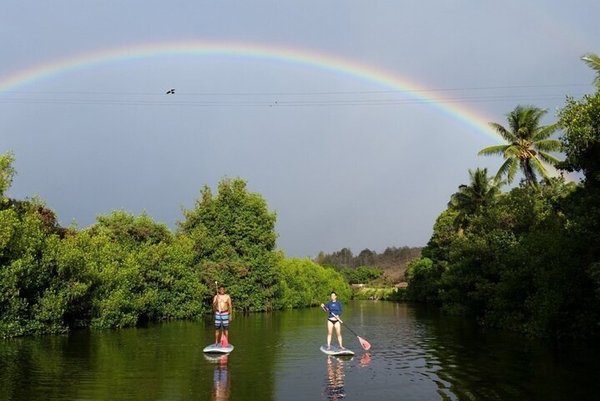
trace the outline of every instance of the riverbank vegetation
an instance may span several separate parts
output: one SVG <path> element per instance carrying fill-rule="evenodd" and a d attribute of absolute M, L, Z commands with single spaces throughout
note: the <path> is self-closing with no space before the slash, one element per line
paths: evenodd
<path fill-rule="evenodd" d="M 245 181 L 238 179 L 225 179 L 219 183 L 217 195 L 205 186 L 193 209 L 184 211 L 184 217 L 174 232 L 145 214 L 134 216 L 125 211 L 117 211 L 105 216 L 98 216 L 95 223 L 84 229 L 60 227 L 54 212 L 39 199 L 15 200 L 5 196 L 15 175 L 13 154 L 0 155 L 0 337 L 47 333 L 61 333 L 77 327 L 114 328 L 134 326 L 150 321 L 169 319 L 196 319 L 209 311 L 210 302 L 217 282 L 226 285 L 238 311 L 260 311 L 316 305 L 328 299 L 329 292 L 334 289 L 345 299 L 350 298 L 350 288 L 340 273 L 307 260 L 289 259 L 275 249 L 275 216 L 261 196 L 247 190 Z"/>
<path fill-rule="evenodd" d="M 473 316 L 485 325 L 522 331 L 536 336 L 559 337 L 592 337 L 600 334 L 600 86 L 597 92 L 579 99 L 567 98 L 555 124 L 543 126 L 540 121 L 545 112 L 532 106 L 519 106 L 509 113 L 506 126 L 495 123 L 491 124 L 507 143 L 486 148 L 479 153 L 486 155 L 500 154 L 504 160 L 494 179 L 489 177 L 486 169 L 470 171 L 470 183 L 460 186 L 436 221 L 431 239 L 423 250 L 421 258 L 412 262 L 407 271 L 408 284 L 407 295 L 411 300 L 438 304 L 449 313 Z M 566 172 L 583 174 L 582 184 L 550 175 L 548 165 Z M 524 178 L 519 185 L 505 192 L 500 191 L 503 184 L 512 181 L 520 169 Z M 547 152 L 559 150 L 567 157 L 561 162 Z M 559 129 L 563 131 L 557 140 L 549 136 Z M 599 59 L 587 56 L 586 61 L 591 64 Z"/>

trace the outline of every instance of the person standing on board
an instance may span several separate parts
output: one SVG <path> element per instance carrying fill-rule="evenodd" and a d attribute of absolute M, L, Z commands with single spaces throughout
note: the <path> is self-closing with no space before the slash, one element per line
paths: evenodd
<path fill-rule="evenodd" d="M 330 349 L 333 329 L 335 326 L 338 343 L 340 348 L 344 349 L 342 340 L 341 329 L 341 325 L 339 317 L 342 313 L 342 304 L 337 301 L 337 295 L 333 290 L 330 295 L 330 301 L 326 304 L 321 304 L 321 308 L 328 312 L 327 333 L 327 348 Z"/>
<path fill-rule="evenodd" d="M 228 337 L 228 332 L 229 322 L 233 320 L 233 311 L 231 297 L 225 292 L 225 288 L 222 284 L 218 289 L 218 293 L 214 296 L 212 305 L 215 315 L 215 344 L 218 344 L 223 341 L 223 334 L 226 340 Z"/>

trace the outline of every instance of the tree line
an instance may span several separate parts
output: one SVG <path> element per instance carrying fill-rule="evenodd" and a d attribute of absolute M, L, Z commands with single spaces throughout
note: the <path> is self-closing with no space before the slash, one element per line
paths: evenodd
<path fill-rule="evenodd" d="M 324 266 L 330 266 L 341 272 L 351 284 L 374 282 L 381 284 L 390 285 L 405 281 L 405 272 L 409 262 L 421 256 L 422 247 L 387 247 L 382 253 L 378 253 L 367 248 L 360 251 L 358 255 L 353 255 L 352 251 L 348 248 L 343 248 L 330 254 L 325 253 L 321 251 L 314 260 L 317 263 Z"/>
<path fill-rule="evenodd" d="M 460 185 L 435 223 L 433 233 L 420 258 L 412 262 L 407 270 L 408 283 L 407 296 L 411 300 L 438 304 L 448 313 L 472 316 L 484 325 L 512 329 L 540 336 L 559 338 L 593 337 L 600 334 L 600 57 L 589 54 L 583 58 L 598 74 L 595 81 L 597 91 L 580 99 L 567 97 L 565 105 L 558 112 L 558 122 L 542 126 L 541 119 L 547 111 L 531 106 L 518 106 L 507 115 L 507 125 L 490 123 L 507 143 L 480 150 L 481 155 L 500 155 L 504 160 L 494 177 L 489 177 L 486 169 L 469 170 L 470 184 Z M 520 170 L 524 178 L 518 185 L 504 193 L 501 187 L 512 182 Z M 577 183 L 563 179 L 564 174 L 574 172 L 583 175 L 583 182 Z M 548 152 L 562 151 L 566 159 L 560 160 Z M 554 168 L 561 172 L 560 177 L 553 177 L 548 168 Z M 558 131 L 562 132 L 557 139 L 550 137 Z"/>
<path fill-rule="evenodd" d="M 169 319 L 197 319 L 210 310 L 210 301 L 218 283 L 226 286 L 233 299 L 236 310 L 249 312 L 319 305 L 335 289 L 343 300 L 350 297 L 350 289 L 342 275 L 331 268 L 325 268 L 307 259 L 290 259 L 276 249 L 275 214 L 269 210 L 266 202 L 259 194 L 248 191 L 245 181 L 239 178 L 221 180 L 216 195 L 205 185 L 193 209 L 186 210 L 175 231 L 143 214 L 136 216 L 121 210 L 97 218 L 95 223 L 84 229 L 60 227 L 54 212 L 39 199 L 16 200 L 5 197 L 14 177 L 14 155 L 7 153 L 0 156 L 0 337 L 48 333 L 62 333 L 78 327 L 113 328 L 136 326 L 145 322 Z"/>

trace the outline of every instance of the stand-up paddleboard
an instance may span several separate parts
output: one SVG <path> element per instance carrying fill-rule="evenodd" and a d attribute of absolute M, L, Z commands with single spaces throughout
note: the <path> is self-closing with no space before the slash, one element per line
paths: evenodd
<path fill-rule="evenodd" d="M 225 362 L 226 364 L 226 358 L 230 357 L 228 353 L 222 354 L 224 353 L 203 353 L 204 359 L 212 363 L 220 363 L 220 364 Z"/>
<path fill-rule="evenodd" d="M 328 355 L 343 356 L 352 356 L 356 354 L 351 350 L 346 348 L 341 348 L 337 346 L 333 346 L 333 345 L 329 348 L 325 345 L 324 345 L 320 347 L 320 350 L 324 353 Z"/>
<path fill-rule="evenodd" d="M 219 354 L 227 354 L 233 351 L 234 347 L 233 345 L 229 344 L 227 346 L 223 346 L 219 343 L 215 344 L 211 344 L 204 348 L 203 351 L 204 353 Z"/>

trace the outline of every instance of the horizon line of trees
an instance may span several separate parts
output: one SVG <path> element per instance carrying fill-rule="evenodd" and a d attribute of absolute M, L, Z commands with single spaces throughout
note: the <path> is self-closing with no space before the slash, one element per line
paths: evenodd
<path fill-rule="evenodd" d="M 407 247 L 409 246 L 396 247 L 392 246 L 387 248 L 381 253 L 365 248 L 355 256 L 350 249 L 345 247 L 338 251 L 335 251 L 329 254 L 322 251 L 314 258 L 314 261 L 322 265 L 332 266 L 338 268 L 357 268 L 363 266 L 369 267 L 388 268 L 402 265 L 420 255 L 422 247 Z"/>
<path fill-rule="evenodd" d="M 382 253 L 378 253 L 367 248 L 362 250 L 358 255 L 353 255 L 352 251 L 348 248 L 343 248 L 330 254 L 327 254 L 321 251 L 314 260 L 317 264 L 332 267 L 344 275 L 347 281 L 351 284 L 367 284 L 377 286 L 387 286 L 394 285 L 405 281 L 405 273 L 409 262 L 421 256 L 422 247 L 413 247 L 404 246 L 400 247 L 387 247 Z"/>
<path fill-rule="evenodd" d="M 469 170 L 470 183 L 458 186 L 458 191 L 451 195 L 447 208 L 437 217 L 432 235 L 420 258 L 412 262 L 407 271 L 408 282 L 407 299 L 436 304 L 448 313 L 471 316 L 484 325 L 526 332 L 532 335 L 559 338 L 595 337 L 600 335 L 600 57 L 586 54 L 582 59 L 599 74 L 595 78 L 596 92 L 578 100 L 567 96 L 565 106 L 559 110 L 557 123 L 543 126 L 540 118 L 547 112 L 533 106 L 518 106 L 507 115 L 507 127 L 497 123 L 490 124 L 507 143 L 483 148 L 478 154 L 503 156 L 504 161 L 494 177 L 489 177 L 486 169 Z M 583 174 L 583 183 L 568 182 L 562 177 L 552 177 L 547 168 L 548 164 L 563 172 L 578 172 Z M 519 185 L 504 193 L 501 186 L 512 182 L 519 170 L 524 176 Z M 566 155 L 562 162 L 549 153 L 559 151 Z M 563 133 L 557 138 L 550 137 L 559 130 Z"/>

